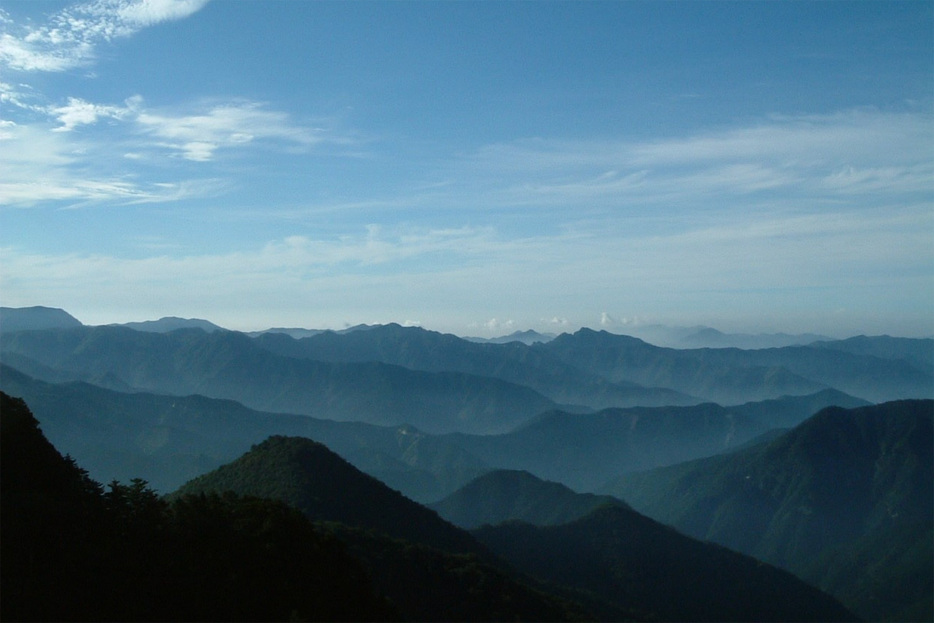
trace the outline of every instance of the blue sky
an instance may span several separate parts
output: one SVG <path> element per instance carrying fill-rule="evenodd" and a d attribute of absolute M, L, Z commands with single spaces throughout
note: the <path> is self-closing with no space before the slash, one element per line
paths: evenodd
<path fill-rule="evenodd" d="M 400 322 L 461 334 L 496 335 L 527 328 L 556 332 L 591 326 L 622 333 L 641 324 L 712 325 L 722 330 L 934 335 L 934 2 L 367 2 L 104 0 L 83 3 L 4 0 L 0 19 L 0 304 L 61 306 L 89 324 L 178 316 L 203 317 L 235 330 L 285 326 L 336 328 L 359 323 Z"/>

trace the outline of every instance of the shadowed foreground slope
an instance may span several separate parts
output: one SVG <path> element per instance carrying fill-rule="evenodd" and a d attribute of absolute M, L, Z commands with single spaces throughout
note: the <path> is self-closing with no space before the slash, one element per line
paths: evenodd
<path fill-rule="evenodd" d="M 934 450 L 934 400 L 899 401 L 854 409 L 828 408 L 773 441 L 729 455 L 718 456 L 623 477 L 604 491 L 626 498 L 634 508 L 698 538 L 713 541 L 784 567 L 833 594 L 868 620 L 930 621 L 934 616 Z"/>

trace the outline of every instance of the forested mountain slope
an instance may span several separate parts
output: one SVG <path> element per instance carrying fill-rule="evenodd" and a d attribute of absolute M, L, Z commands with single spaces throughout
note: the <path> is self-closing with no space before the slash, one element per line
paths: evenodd
<path fill-rule="evenodd" d="M 280 503 L 227 496 L 182 499 L 168 506 L 138 481 L 129 486 L 115 484 L 106 492 L 69 459 L 63 458 L 44 436 L 25 403 L 0 392 L 0 464 L 4 484 L 0 490 L 0 531 L 3 540 L 0 585 L 0 615 L 8 621 L 123 621 L 146 620 L 264 621 L 287 620 L 391 620 L 399 616 L 393 607 L 374 592 L 361 564 L 349 556 L 341 542 L 314 527 L 296 511 Z"/>
<path fill-rule="evenodd" d="M 474 532 L 480 541 L 524 571 L 544 581 L 586 590 L 621 612 L 627 612 L 637 620 L 683 621 L 846 621 L 859 620 L 834 599 L 788 573 L 713 544 L 696 541 L 627 508 L 611 506 L 601 508 L 571 523 L 555 526 L 536 526 L 516 522 L 482 528 Z"/>
<path fill-rule="evenodd" d="M 934 597 L 934 477 L 934 400 L 894 402 L 854 409 L 828 408 L 771 442 L 728 455 L 718 456 L 624 477 L 604 490 L 629 501 L 636 509 L 696 537 L 711 540 L 784 567 L 836 595 L 860 615 L 872 620 L 931 620 Z"/>
<path fill-rule="evenodd" d="M 237 459 L 183 485 L 174 495 L 231 491 L 238 494 L 280 500 L 296 508 L 314 521 L 333 521 L 353 527 L 375 530 L 394 537 L 457 553 L 483 553 L 482 548 L 466 533 L 443 520 L 434 512 L 414 502 L 352 466 L 325 446 L 307 438 L 276 436 L 265 440 Z"/>
<path fill-rule="evenodd" d="M 733 450 L 766 431 L 799 422 L 827 404 L 860 405 L 864 402 L 828 389 L 811 396 L 791 397 L 725 408 L 711 403 L 686 407 L 608 409 L 590 414 L 576 414 L 559 411 L 547 412 L 505 434 L 484 436 L 453 434 L 444 437 L 491 466 L 528 471 L 543 479 L 560 482 L 580 491 L 592 491 L 622 473 L 642 470 Z"/>

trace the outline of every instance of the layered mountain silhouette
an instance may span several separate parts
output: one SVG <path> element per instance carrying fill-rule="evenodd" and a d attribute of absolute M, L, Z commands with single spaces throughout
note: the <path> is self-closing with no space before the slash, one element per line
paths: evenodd
<path fill-rule="evenodd" d="M 515 523 L 476 532 L 483 542 L 522 570 L 543 581 L 598 595 L 585 603 L 601 615 L 615 620 L 621 615 L 658 616 L 663 620 L 854 620 L 853 615 L 828 596 L 783 572 L 714 546 L 700 544 L 635 513 L 617 502 L 618 515 L 603 507 L 562 528 L 576 536 L 536 541 L 536 531 Z M 361 473 L 320 444 L 306 439 L 277 437 L 264 442 L 239 459 L 183 486 L 178 495 L 228 491 L 287 501 L 312 518 L 365 528 L 447 552 L 470 553 L 483 557 L 484 552 L 468 534 L 443 521 L 435 513 L 408 500 Z M 510 550 L 496 535 L 513 535 L 538 552 L 534 556 L 561 561 L 563 556 L 584 556 L 567 566 L 565 575 L 551 577 Z M 355 532 L 349 539 L 357 552 L 375 546 Z M 593 555 L 596 548 L 627 571 L 621 574 L 606 567 L 605 558 Z M 665 588 L 655 588 L 658 597 L 646 588 L 665 577 Z M 708 583 L 697 579 L 714 575 L 727 580 Z M 575 538 L 598 545 L 590 550 Z M 627 532 L 623 547 L 615 540 Z M 765 604 L 766 595 L 781 603 Z M 631 552 L 637 542 L 641 551 Z M 733 593 L 739 587 L 741 599 Z"/>
<path fill-rule="evenodd" d="M 669 389 L 644 387 L 632 382 L 613 382 L 568 364 L 543 351 L 532 349 L 520 341 L 501 343 L 476 343 L 448 334 L 443 334 L 418 328 L 391 324 L 372 327 L 367 330 L 341 333 L 327 332 L 297 340 L 281 334 L 268 334 L 257 337 L 257 342 L 265 348 L 282 355 L 314 360 L 345 363 L 380 362 L 402 366 L 412 370 L 433 371 L 442 370 L 491 377 L 529 387 L 559 403 L 583 405 L 590 408 L 602 408 L 612 406 L 694 404 L 700 400 Z"/>
<path fill-rule="evenodd" d="M 79 461 L 95 479 L 105 482 L 141 477 L 162 493 L 175 490 L 189 480 L 233 460 L 264 439 L 274 435 L 303 436 L 320 440 L 363 470 L 418 501 L 436 501 L 490 468 L 466 451 L 444 439 L 424 433 L 410 426 L 386 427 L 354 422 L 340 422 L 289 414 L 276 414 L 252 410 L 234 401 L 194 396 L 170 396 L 145 393 L 122 393 L 81 382 L 52 384 L 34 379 L 0 363 L 0 389 L 27 400 L 36 416 L 42 419 L 45 432 L 52 442 Z"/>
<path fill-rule="evenodd" d="M 529 388 L 493 378 L 447 371 L 423 372 L 378 362 L 360 363 L 336 363 L 294 358 L 271 353 L 240 332 L 183 330 L 166 333 L 139 332 L 123 327 L 83 327 L 69 330 L 29 331 L 0 335 L 3 361 L 26 373 L 46 381 L 82 380 L 118 390 L 147 391 L 179 395 L 198 394 L 235 400 L 255 409 L 388 425 L 412 424 L 428 432 L 466 431 L 484 433 L 504 431 L 542 411 L 555 407 L 555 403 Z"/>
<path fill-rule="evenodd" d="M 546 412 L 507 434 L 482 436 L 455 434 L 444 437 L 489 465 L 509 469 L 529 471 L 542 478 L 560 482 L 580 491 L 593 491 L 615 476 L 733 450 L 767 431 L 801 421 L 822 407 L 835 404 L 862 405 L 863 401 L 832 391 L 824 391 L 808 397 L 791 397 L 727 408 L 711 403 L 687 407 L 609 409 L 590 414 L 577 414 L 558 411 Z"/>
<path fill-rule="evenodd" d="M 141 477 L 162 493 L 176 489 L 186 481 L 230 461 L 270 435 L 307 436 L 326 444 L 360 469 L 423 503 L 437 501 L 492 468 L 522 469 L 581 490 L 593 489 L 624 472 L 734 449 L 762 430 L 793 425 L 827 405 L 858 405 L 862 402 L 829 389 L 811 397 L 790 397 L 726 409 L 715 406 L 612 411 L 594 415 L 554 412 L 541 416 L 520 430 L 501 436 L 435 436 L 410 426 L 380 426 L 357 422 L 341 422 L 291 414 L 276 414 L 250 409 L 234 401 L 195 396 L 174 396 L 118 392 L 81 382 L 53 384 L 37 380 L 0 363 L 0 389 L 28 399 L 53 443 L 79 460 L 95 478 L 105 482 Z"/>
<path fill-rule="evenodd" d="M 931 474 L 934 464 L 934 401 L 898 401 L 855 409 L 827 408 L 775 440 L 737 452 L 623 477 L 605 490 L 628 500 L 633 507 L 692 536 L 716 542 L 785 568 L 829 591 L 867 620 L 932 620 L 934 595 L 934 479 Z"/>
<path fill-rule="evenodd" d="M 547 352 L 578 368 L 597 373 L 612 382 L 633 382 L 652 387 L 665 387 L 723 404 L 734 404 L 789 395 L 805 395 L 830 387 L 873 402 L 905 398 L 929 398 L 934 396 L 934 380 L 930 374 L 902 356 L 884 357 L 882 349 L 874 349 L 870 354 L 826 347 L 798 346 L 743 351 L 736 348 L 678 350 L 653 346 L 636 338 L 582 329 L 572 335 L 564 334 L 547 343 L 532 347 Z M 934 350 L 934 340 L 914 340 L 919 350 Z"/>
<path fill-rule="evenodd" d="M 26 399 L 54 446 L 48 444 L 23 403 L 3 396 L 3 537 L 2 616 L 11 619 L 206 619 L 607 620 L 852 620 L 853 612 L 869 620 L 933 620 L 934 341 L 880 336 L 796 343 L 815 336 L 729 336 L 695 328 L 679 337 L 699 343 L 790 344 L 772 348 L 659 348 L 636 338 L 585 329 L 549 339 L 524 333 L 485 343 L 401 325 L 363 325 L 338 332 L 291 328 L 243 335 L 197 319 L 168 318 L 123 326 L 87 327 L 62 310 L 1 308 L 0 318 L 0 390 Z M 848 607 L 792 577 L 789 571 L 836 597 Z M 161 499 L 141 477 L 161 491 L 184 490 Z M 7 412 L 27 426 L 8 428 Z"/>
<path fill-rule="evenodd" d="M 429 506 L 444 518 L 457 526 L 467 529 L 474 529 L 487 524 L 492 525 L 510 521 L 521 521 L 536 525 L 555 525 L 571 522 L 584 516 L 599 507 L 610 505 L 626 506 L 624 502 L 611 496 L 577 493 L 560 483 L 544 481 L 525 471 L 496 470 L 479 477 L 452 494 Z"/>

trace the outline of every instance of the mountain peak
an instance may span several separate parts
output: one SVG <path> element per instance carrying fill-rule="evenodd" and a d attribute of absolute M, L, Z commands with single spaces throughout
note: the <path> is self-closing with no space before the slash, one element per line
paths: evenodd
<path fill-rule="evenodd" d="M 377 530 L 393 537 L 426 544 L 443 550 L 464 553 L 478 553 L 483 551 L 470 536 L 441 519 L 436 513 L 421 506 L 372 477 L 362 472 L 322 444 L 303 437 L 272 436 L 234 461 L 187 483 L 175 495 L 230 491 L 240 494 L 281 500 L 297 508 L 312 520 L 340 522 L 351 526 Z"/>
<path fill-rule="evenodd" d="M 225 329 L 207 320 L 194 318 L 183 318 L 172 316 L 167 316 L 156 320 L 124 323 L 118 326 L 124 326 L 139 331 L 160 333 L 164 333 L 181 329 L 200 329 L 209 333 L 217 331 L 224 331 Z"/>
<path fill-rule="evenodd" d="M 541 525 L 554 525 L 573 521 L 604 505 L 627 506 L 622 501 L 612 497 L 577 493 L 564 485 L 543 480 L 524 470 L 496 470 L 480 476 L 456 492 L 430 507 L 456 525 L 469 529 L 515 520 Z"/>
<path fill-rule="evenodd" d="M 0 307 L 0 331 L 10 333 L 18 331 L 67 328 L 82 327 L 82 323 L 63 309 L 40 306 L 34 306 L 20 308 Z"/>

